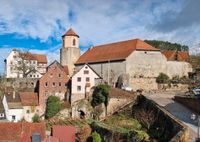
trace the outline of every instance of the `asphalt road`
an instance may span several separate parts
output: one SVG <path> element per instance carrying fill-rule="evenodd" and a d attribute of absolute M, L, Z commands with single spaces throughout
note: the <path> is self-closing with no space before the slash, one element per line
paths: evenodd
<path fill-rule="evenodd" d="M 179 93 L 180 94 L 182 92 L 172 91 L 168 92 L 164 92 L 154 93 L 152 92 L 144 94 L 147 98 L 151 99 L 161 106 L 163 107 L 173 115 L 181 121 L 186 125 L 189 127 L 189 135 L 191 140 L 194 141 L 197 136 L 197 120 L 191 120 L 190 118 L 193 113 L 192 111 L 179 103 L 174 101 L 172 98 L 177 94 Z"/>

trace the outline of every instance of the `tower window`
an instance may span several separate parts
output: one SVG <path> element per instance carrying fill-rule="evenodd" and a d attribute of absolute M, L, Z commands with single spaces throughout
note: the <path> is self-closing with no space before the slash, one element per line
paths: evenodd
<path fill-rule="evenodd" d="M 73 40 L 73 46 L 77 45 L 76 44 L 76 40 L 74 38 Z"/>

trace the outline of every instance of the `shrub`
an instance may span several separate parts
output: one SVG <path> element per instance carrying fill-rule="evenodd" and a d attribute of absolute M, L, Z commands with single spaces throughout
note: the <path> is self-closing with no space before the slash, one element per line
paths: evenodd
<path fill-rule="evenodd" d="M 60 99 L 58 97 L 54 96 L 50 96 L 47 100 L 46 109 L 46 118 L 50 118 L 54 116 L 59 112 L 61 108 Z"/>
<path fill-rule="evenodd" d="M 101 142 L 102 140 L 101 141 L 101 137 L 96 131 L 92 133 L 92 142 Z"/>
<path fill-rule="evenodd" d="M 156 78 L 156 82 L 159 83 L 168 83 L 169 81 L 169 77 L 165 74 L 164 73 L 160 73 L 158 77 Z"/>
<path fill-rule="evenodd" d="M 40 122 L 40 118 L 38 114 L 35 114 L 32 119 L 33 122 L 36 123 Z"/>

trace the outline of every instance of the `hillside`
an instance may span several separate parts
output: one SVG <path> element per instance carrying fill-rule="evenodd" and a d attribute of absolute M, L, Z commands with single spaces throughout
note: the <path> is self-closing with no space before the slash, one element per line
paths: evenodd
<path fill-rule="evenodd" d="M 162 50 L 171 50 L 184 51 L 188 51 L 189 49 L 189 47 L 185 45 L 182 45 L 178 43 L 173 43 L 166 41 L 152 40 L 146 40 L 144 41 L 151 45 Z"/>

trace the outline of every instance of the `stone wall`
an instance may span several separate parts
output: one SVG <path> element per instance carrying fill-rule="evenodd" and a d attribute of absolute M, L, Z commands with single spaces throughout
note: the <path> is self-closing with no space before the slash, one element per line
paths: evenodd
<path fill-rule="evenodd" d="M 142 77 L 144 78 L 131 78 L 130 81 L 130 87 L 132 87 L 133 91 L 135 91 L 141 89 L 148 91 L 149 90 L 156 90 L 158 89 L 158 85 L 156 81 L 156 78 L 146 78 Z"/>
<path fill-rule="evenodd" d="M 165 73 L 171 78 L 175 76 L 183 77 L 184 76 L 188 76 L 188 72 L 192 72 L 192 68 L 191 64 L 187 63 L 187 62 L 171 61 L 167 61 L 166 66 L 167 66 L 166 70 L 167 71 L 163 73 Z"/>
<path fill-rule="evenodd" d="M 154 102 L 141 95 L 141 96 L 138 97 L 137 100 L 135 99 L 132 104 L 130 104 L 120 110 L 119 110 L 117 114 L 122 114 L 131 117 L 133 117 L 133 114 L 136 110 L 137 109 L 141 110 L 139 109 L 149 110 L 147 109 L 153 110 L 155 115 L 156 115 L 156 120 L 154 124 L 152 124 L 152 127 L 157 130 L 153 130 L 157 133 L 161 133 L 159 136 L 158 141 L 164 141 L 163 139 L 165 136 L 165 141 L 174 142 L 188 142 L 189 140 L 188 134 L 189 136 L 189 134 L 187 126 L 186 126 L 176 118 L 163 108 Z"/>
<path fill-rule="evenodd" d="M 200 106 L 200 100 L 196 97 L 181 96 L 175 96 L 174 100 L 175 98 L 175 102 L 176 101 L 180 103 L 189 108 L 197 113 L 199 113 L 200 115 L 200 108 L 199 110 Z"/>
<path fill-rule="evenodd" d="M 153 78 L 151 77 L 156 77 L 158 76 L 160 72 L 165 72 L 166 68 L 166 63 L 167 61 L 165 57 L 161 52 L 157 51 L 135 51 L 130 55 L 129 56 L 126 61 L 127 63 L 126 68 L 127 74 L 128 74 L 132 77 L 130 78 L 146 77 Z"/>
<path fill-rule="evenodd" d="M 32 78 L 1 78 L 0 81 L 1 85 L 8 88 L 15 88 L 20 91 L 24 91 L 22 90 L 29 91 L 36 91 L 34 90 L 38 89 L 38 80 L 40 79 Z"/>

